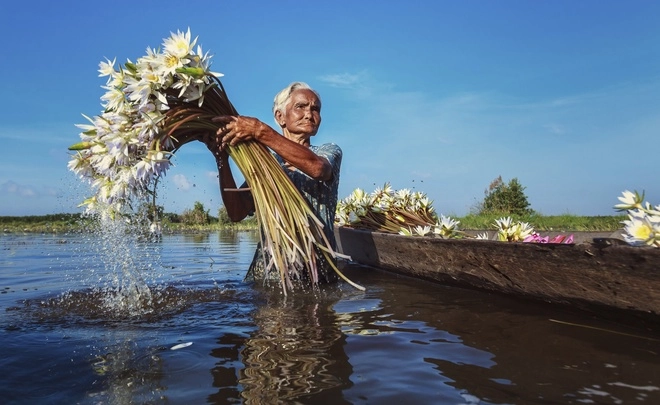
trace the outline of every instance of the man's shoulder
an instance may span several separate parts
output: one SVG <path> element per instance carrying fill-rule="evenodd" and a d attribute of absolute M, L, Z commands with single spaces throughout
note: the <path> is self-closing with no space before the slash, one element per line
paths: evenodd
<path fill-rule="evenodd" d="M 315 146 L 315 145 L 310 146 L 310 147 L 314 152 L 318 154 L 320 152 L 341 153 L 342 151 L 340 147 L 337 144 L 333 143 L 326 143 L 319 145 Z"/>

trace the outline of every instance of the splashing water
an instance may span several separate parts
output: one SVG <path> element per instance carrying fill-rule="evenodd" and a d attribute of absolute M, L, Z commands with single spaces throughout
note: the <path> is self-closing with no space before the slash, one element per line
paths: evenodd
<path fill-rule="evenodd" d="M 93 234 L 93 245 L 105 269 L 104 274 L 99 281 L 101 286 L 95 287 L 96 292 L 102 294 L 102 304 L 107 311 L 117 315 L 133 317 L 151 313 L 154 309 L 152 293 L 147 282 L 147 277 L 153 275 L 154 264 L 153 246 L 144 238 L 146 225 L 140 219 L 134 220 L 116 220 L 100 217 L 98 221 L 98 228 Z"/>

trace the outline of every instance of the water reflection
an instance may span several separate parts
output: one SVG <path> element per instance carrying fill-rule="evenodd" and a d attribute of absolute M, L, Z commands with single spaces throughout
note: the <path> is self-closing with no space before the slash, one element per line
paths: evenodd
<path fill-rule="evenodd" d="M 585 317 L 585 313 L 493 295 L 423 283 L 375 271 L 352 274 L 353 279 L 370 288 L 364 296 L 356 300 L 344 299 L 335 306 L 347 334 L 347 353 L 353 365 L 353 379 L 358 375 L 369 376 L 351 390 L 350 400 L 366 398 L 376 403 L 383 401 L 457 403 L 502 404 L 555 403 L 622 403 L 622 398 L 650 400 L 660 395 L 660 342 L 656 336 L 596 317 Z M 376 361 L 389 367 L 373 368 Z M 379 356 L 387 355 L 386 360 L 375 360 Z"/>
<path fill-rule="evenodd" d="M 165 375 L 162 356 L 166 349 L 161 347 L 141 349 L 139 343 L 140 337 L 135 330 L 131 331 L 120 330 L 112 333 L 105 333 L 100 339 L 95 349 L 97 355 L 90 360 L 93 371 L 97 377 L 97 383 L 100 389 L 88 395 L 87 399 L 93 403 L 104 403 L 121 405 L 139 403 L 147 403 L 158 397 L 163 398 L 163 394 L 168 388 L 161 383 Z"/>
<path fill-rule="evenodd" d="M 257 329 L 246 340 L 232 334 L 224 336 L 217 342 L 222 345 L 211 354 L 222 359 L 220 365 L 212 370 L 214 385 L 222 390 L 211 398 L 215 404 L 226 395 L 238 395 L 237 386 L 243 387 L 239 397 L 247 404 L 275 403 L 281 401 L 320 401 L 331 398 L 333 403 L 343 404 L 341 391 L 352 385 L 350 378 L 352 368 L 344 350 L 345 336 L 341 331 L 333 305 L 339 300 L 340 292 L 335 286 L 313 293 L 282 295 L 279 289 L 262 290 L 261 301 L 252 315 L 252 320 Z"/>
<path fill-rule="evenodd" d="M 251 232 L 240 232 L 234 229 L 225 229 L 227 230 L 222 230 L 217 233 L 218 241 L 222 244 L 233 246 L 235 246 L 238 244 L 241 233 L 249 235 Z"/>
<path fill-rule="evenodd" d="M 207 246 L 208 243 L 210 239 L 210 233 L 184 233 L 183 235 L 183 239 L 185 243 L 191 244 L 195 244 Z"/>

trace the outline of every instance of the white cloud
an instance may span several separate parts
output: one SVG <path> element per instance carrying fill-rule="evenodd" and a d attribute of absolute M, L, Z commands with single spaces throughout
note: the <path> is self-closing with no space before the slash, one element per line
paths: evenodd
<path fill-rule="evenodd" d="M 177 174 L 173 176 L 173 181 L 177 188 L 178 188 L 185 191 L 192 189 L 192 185 L 188 180 L 186 176 L 182 174 Z"/>
<path fill-rule="evenodd" d="M 37 192 L 33 187 L 19 184 L 13 181 L 7 181 L 0 186 L 0 193 L 4 194 L 8 194 L 23 197 L 34 197 L 39 196 Z"/>
<path fill-rule="evenodd" d="M 366 72 L 363 71 L 355 74 L 351 73 L 329 74 L 320 76 L 319 79 L 322 82 L 332 87 L 343 88 L 354 88 L 361 84 L 365 80 L 366 76 Z"/>

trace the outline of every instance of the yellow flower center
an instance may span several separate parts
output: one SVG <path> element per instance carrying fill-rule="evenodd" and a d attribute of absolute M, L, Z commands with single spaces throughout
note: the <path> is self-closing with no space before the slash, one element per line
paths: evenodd
<path fill-rule="evenodd" d="M 652 229 L 646 224 L 641 224 L 641 225 L 635 228 L 634 231 L 634 237 L 640 240 L 645 240 L 643 241 L 649 240 L 652 234 Z"/>
<path fill-rule="evenodd" d="M 169 68 L 171 68 L 179 65 L 179 58 L 173 55 L 168 55 L 166 56 L 165 57 L 165 66 Z"/>

